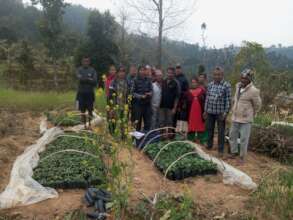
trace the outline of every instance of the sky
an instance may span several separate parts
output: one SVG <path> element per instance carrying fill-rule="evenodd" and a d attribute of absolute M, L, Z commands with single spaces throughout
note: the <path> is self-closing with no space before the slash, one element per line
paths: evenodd
<path fill-rule="evenodd" d="M 214 46 L 218 48 L 232 44 L 241 45 L 242 40 L 253 41 L 263 44 L 266 47 L 281 44 L 284 46 L 293 46 L 293 0 L 198 0 L 192 16 L 188 19 L 184 25 L 177 30 L 173 30 L 171 33 L 167 33 L 169 38 L 176 40 L 181 40 L 190 43 L 197 43 L 202 44 L 201 31 L 201 25 L 204 21 L 207 25 L 206 36 L 207 34 L 207 44 L 210 48 Z M 115 16 L 119 8 L 123 4 L 123 0 L 65 0 L 74 4 L 80 4 L 85 7 L 98 9 L 102 11 L 110 10 Z"/>

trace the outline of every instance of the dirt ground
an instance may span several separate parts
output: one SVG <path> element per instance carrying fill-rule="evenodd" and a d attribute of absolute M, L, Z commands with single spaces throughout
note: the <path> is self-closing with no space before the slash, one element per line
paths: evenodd
<path fill-rule="evenodd" d="M 134 177 L 134 181 L 130 198 L 130 204 L 134 204 L 145 195 L 151 197 L 156 193 L 164 191 L 179 195 L 188 192 L 211 220 L 216 216 L 230 215 L 237 215 L 245 210 L 245 204 L 249 198 L 250 191 L 244 190 L 236 186 L 230 186 L 222 184 L 222 175 L 199 177 L 186 179 L 178 182 L 170 181 L 163 181 L 162 174 L 154 167 L 149 159 L 135 148 L 132 152 L 132 159 L 134 163 L 133 173 Z M 0 176 L 0 192 L 3 191 L 9 180 L 10 171 L 14 160 L 32 143 L 39 138 L 39 116 L 34 116 L 29 113 L 23 113 L 11 114 L 6 112 L 0 115 L 1 120 L 7 125 L 9 129 L 0 127 L 0 165 L 1 169 Z M 84 209 L 82 199 L 84 190 L 61 190 L 59 193 L 59 198 L 44 201 L 34 205 L 5 210 L 0 210 L 0 216 L 7 215 L 13 219 L 36 220 L 44 220 L 61 219 L 68 212 L 78 209 Z M 273 168 L 276 163 L 266 157 L 250 153 L 246 165 L 237 168 L 251 176 L 256 183 L 260 182 L 262 176 Z M 123 152 L 120 159 L 129 160 L 130 156 L 128 152 Z M 225 159 L 225 161 L 237 167 L 236 161 Z M 210 152 L 216 155 L 215 151 Z"/>

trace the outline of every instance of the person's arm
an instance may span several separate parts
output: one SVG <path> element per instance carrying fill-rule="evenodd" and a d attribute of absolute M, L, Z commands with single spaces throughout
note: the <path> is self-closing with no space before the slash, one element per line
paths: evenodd
<path fill-rule="evenodd" d="M 262 105 L 262 101 L 260 96 L 260 92 L 261 91 L 257 90 L 256 95 L 253 97 L 252 102 L 254 110 L 254 114 L 256 115 L 260 110 Z"/>
<path fill-rule="evenodd" d="M 87 77 L 84 79 L 84 83 L 91 84 L 89 85 L 96 86 L 97 84 L 97 74 L 95 70 L 93 68 L 93 71 L 91 75 L 93 76 L 91 77 Z"/>
<path fill-rule="evenodd" d="M 94 70 L 92 82 L 93 85 L 96 86 L 98 85 L 97 73 L 96 70 Z"/>
<path fill-rule="evenodd" d="M 179 100 L 181 96 L 181 90 L 179 82 L 176 80 L 175 79 L 176 85 L 176 95 L 173 108 L 172 110 L 175 115 L 177 108 Z"/>
<path fill-rule="evenodd" d="M 232 91 L 231 86 L 232 85 L 228 84 L 225 91 L 225 103 L 224 112 L 225 116 L 227 116 L 230 110 L 231 106 L 231 95 Z"/>
<path fill-rule="evenodd" d="M 206 114 L 208 107 L 209 91 L 210 91 L 209 84 L 206 92 L 206 96 L 204 104 L 204 111 Z"/>
<path fill-rule="evenodd" d="M 82 74 L 81 75 L 80 68 L 78 68 L 76 72 L 76 76 L 79 82 L 80 83 L 84 83 L 86 81 Z"/>
<path fill-rule="evenodd" d="M 189 83 L 186 77 L 185 80 L 185 91 L 188 92 L 189 90 Z"/>
<path fill-rule="evenodd" d="M 199 96 L 199 100 L 202 112 L 204 112 L 205 106 L 206 92 L 204 92 Z"/>
<path fill-rule="evenodd" d="M 153 86 L 151 81 L 149 81 L 148 86 L 148 91 L 145 95 L 149 97 L 152 97 L 153 93 Z"/>
<path fill-rule="evenodd" d="M 140 99 L 144 98 L 146 96 L 138 93 L 137 92 L 137 83 L 136 79 L 133 83 L 133 85 L 132 94 L 133 98 Z"/>

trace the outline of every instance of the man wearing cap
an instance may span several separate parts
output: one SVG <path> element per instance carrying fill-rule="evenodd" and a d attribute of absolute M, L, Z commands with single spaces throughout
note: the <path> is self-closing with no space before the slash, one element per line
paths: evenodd
<path fill-rule="evenodd" d="M 240 82 L 236 86 L 236 92 L 234 98 L 234 104 L 232 110 L 232 126 L 230 130 L 230 142 L 232 157 L 233 159 L 238 153 L 238 138 L 240 135 L 240 165 L 244 163 L 244 160 L 247 154 L 247 150 L 251 131 L 251 124 L 256 113 L 260 110 L 261 106 L 261 102 L 260 91 L 253 85 L 252 78 L 252 70 L 246 68 L 241 74 Z"/>

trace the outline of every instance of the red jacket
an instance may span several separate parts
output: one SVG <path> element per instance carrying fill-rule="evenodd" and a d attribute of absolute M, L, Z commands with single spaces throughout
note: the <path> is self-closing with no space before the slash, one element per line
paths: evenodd
<path fill-rule="evenodd" d="M 110 93 L 109 94 L 109 89 L 110 85 L 114 79 L 115 78 L 115 74 L 111 75 L 108 75 L 106 78 L 105 85 L 106 97 L 109 97 Z"/>

